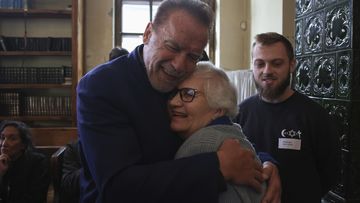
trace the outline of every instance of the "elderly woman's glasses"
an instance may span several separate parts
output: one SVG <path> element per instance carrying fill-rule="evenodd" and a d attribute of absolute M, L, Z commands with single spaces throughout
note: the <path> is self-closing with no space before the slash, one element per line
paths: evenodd
<path fill-rule="evenodd" d="M 192 102 L 196 95 L 197 93 L 198 95 L 199 91 L 195 89 L 191 88 L 180 88 L 182 89 L 177 89 L 175 90 L 170 94 L 169 99 L 171 99 L 175 97 L 179 92 L 180 95 L 180 99 L 184 102 Z"/>

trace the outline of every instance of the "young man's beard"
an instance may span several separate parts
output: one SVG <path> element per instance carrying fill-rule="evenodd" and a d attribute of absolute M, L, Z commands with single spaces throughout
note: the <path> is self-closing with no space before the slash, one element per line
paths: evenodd
<path fill-rule="evenodd" d="M 286 79 L 282 81 L 281 81 L 279 85 L 273 88 L 264 88 L 254 79 L 257 90 L 260 96 L 268 100 L 273 100 L 278 98 L 284 93 L 286 89 L 290 84 L 291 77 L 289 73 Z"/>

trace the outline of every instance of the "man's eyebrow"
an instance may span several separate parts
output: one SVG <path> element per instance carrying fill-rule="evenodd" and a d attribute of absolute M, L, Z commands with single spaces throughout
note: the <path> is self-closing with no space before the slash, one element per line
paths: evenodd
<path fill-rule="evenodd" d="M 166 39 L 165 38 L 164 43 L 168 43 L 180 50 L 184 50 L 186 48 L 184 48 L 178 43 L 174 40 L 170 39 Z M 188 54 L 196 55 L 197 57 L 201 57 L 203 52 L 204 51 L 199 52 L 190 50 L 190 52 Z"/>
<path fill-rule="evenodd" d="M 284 59 L 282 58 L 276 58 L 274 59 L 270 60 L 272 61 L 284 61 Z"/>
<path fill-rule="evenodd" d="M 266 61 L 270 62 L 278 60 L 282 61 L 286 60 L 282 58 L 276 58 L 268 60 L 261 58 L 257 58 L 253 59 L 254 63 L 256 61 Z"/>
<path fill-rule="evenodd" d="M 176 46 L 180 47 L 180 45 L 175 41 L 171 39 L 165 39 L 164 41 L 165 43 L 169 43 Z"/>
<path fill-rule="evenodd" d="M 168 45 L 173 46 L 173 48 L 177 49 L 178 50 L 183 50 L 183 49 L 180 44 L 173 40 L 169 39 L 168 40 L 164 40 L 164 43 Z"/>

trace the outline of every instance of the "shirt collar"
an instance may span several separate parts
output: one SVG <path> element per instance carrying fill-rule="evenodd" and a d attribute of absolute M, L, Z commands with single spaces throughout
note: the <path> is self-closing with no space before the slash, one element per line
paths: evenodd
<path fill-rule="evenodd" d="M 207 126 L 218 125 L 231 125 L 233 124 L 231 120 L 228 116 L 222 116 L 220 117 L 219 117 L 210 122 Z"/>

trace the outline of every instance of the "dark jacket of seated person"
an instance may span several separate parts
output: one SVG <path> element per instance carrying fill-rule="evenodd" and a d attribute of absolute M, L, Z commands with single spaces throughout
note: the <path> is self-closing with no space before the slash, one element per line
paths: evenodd
<path fill-rule="evenodd" d="M 32 143 L 29 129 L 24 123 L 17 121 L 3 121 L 0 126 L 0 143 L 1 147 L 0 162 L 0 203 L 46 203 L 48 188 L 50 182 L 49 163 L 47 158 L 43 155 L 34 151 Z"/>
<path fill-rule="evenodd" d="M 66 145 L 66 149 L 64 152 L 62 167 L 61 194 L 60 192 L 62 202 L 70 203 L 74 203 L 79 202 L 80 190 L 79 179 L 81 168 L 81 164 L 79 154 L 78 145 L 78 141 Z"/>

